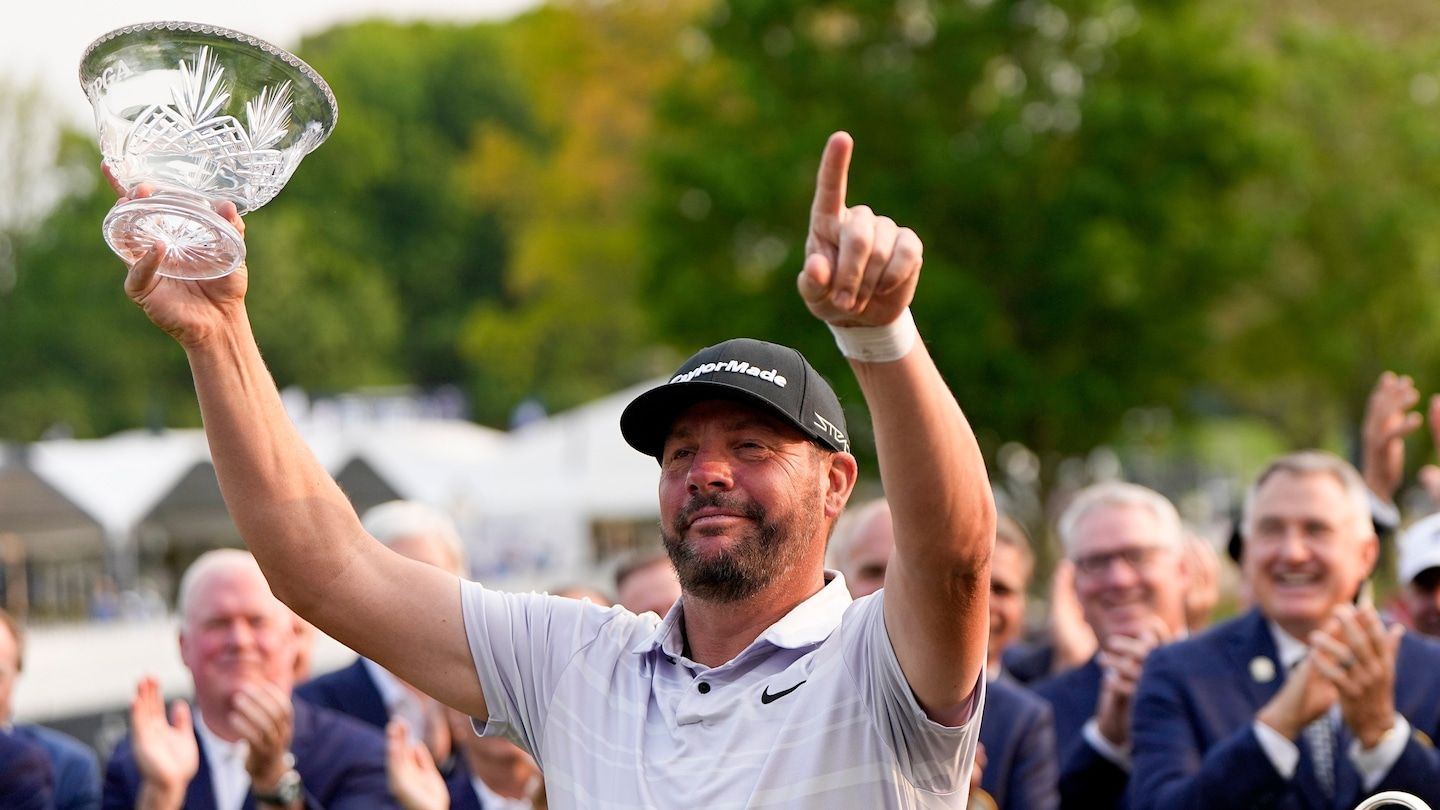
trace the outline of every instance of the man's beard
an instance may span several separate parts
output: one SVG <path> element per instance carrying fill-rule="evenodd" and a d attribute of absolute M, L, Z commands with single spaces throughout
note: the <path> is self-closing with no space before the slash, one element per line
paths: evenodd
<path fill-rule="evenodd" d="M 669 526 L 661 524 L 661 532 L 665 547 L 676 571 L 684 593 L 706 601 L 725 603 L 742 601 L 754 595 L 773 582 L 778 575 L 797 560 L 803 550 L 796 544 L 805 542 L 809 521 L 792 522 L 784 527 L 769 520 L 765 509 L 758 504 L 726 494 L 714 493 L 692 498 Z M 702 554 L 682 539 L 682 534 L 698 511 L 707 508 L 720 508 L 741 514 L 754 525 L 737 538 L 729 549 L 713 554 Z"/>

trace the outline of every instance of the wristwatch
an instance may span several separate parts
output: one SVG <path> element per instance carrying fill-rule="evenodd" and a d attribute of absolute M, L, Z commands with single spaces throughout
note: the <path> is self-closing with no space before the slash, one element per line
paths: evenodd
<path fill-rule="evenodd" d="M 287 769 L 279 778 L 270 792 L 253 791 L 253 797 L 258 804 L 286 807 L 292 806 L 303 797 L 303 784 L 300 776 L 294 767 L 294 759 L 292 754 L 285 753 L 285 764 Z"/>

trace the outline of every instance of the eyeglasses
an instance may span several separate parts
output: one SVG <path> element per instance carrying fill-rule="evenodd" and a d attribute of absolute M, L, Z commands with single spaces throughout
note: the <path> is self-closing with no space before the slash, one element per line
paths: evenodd
<path fill-rule="evenodd" d="M 1146 570 L 1152 565 L 1157 554 L 1162 550 L 1159 546 L 1137 546 L 1106 552 L 1078 556 L 1073 560 L 1077 573 L 1089 576 L 1095 576 L 1107 572 L 1115 561 L 1123 561 L 1129 568 L 1138 573 Z"/>

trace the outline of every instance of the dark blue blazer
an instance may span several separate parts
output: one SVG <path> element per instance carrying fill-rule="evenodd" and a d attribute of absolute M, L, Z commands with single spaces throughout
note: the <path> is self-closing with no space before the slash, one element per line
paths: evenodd
<path fill-rule="evenodd" d="M 362 660 L 357 658 L 350 666 L 314 678 L 295 689 L 296 695 L 313 704 L 346 714 L 382 730 L 388 722 L 389 714 L 378 688 Z M 458 757 L 446 771 L 444 775 L 451 797 L 451 810 L 480 810 L 481 805 L 470 781 L 470 774 Z"/>
<path fill-rule="evenodd" d="M 26 724 L 15 726 L 13 734 L 40 745 L 46 752 L 51 763 L 54 776 L 54 802 L 57 810 L 99 810 L 101 799 L 101 786 L 98 763 L 95 752 L 88 746 L 73 737 L 46 727 Z"/>
<path fill-rule="evenodd" d="M 50 810 L 54 809 L 53 773 L 47 753 L 39 744 L 15 734 L 0 732 L 0 806 L 9 810 Z"/>
<path fill-rule="evenodd" d="M 986 764 L 982 773 L 981 788 L 990 795 L 1000 810 L 1054 810 L 1059 805 L 1055 736 L 1050 705 L 1003 675 L 988 684 L 979 737 L 986 751 Z"/>
<path fill-rule="evenodd" d="M 1137 810 L 1226 807 L 1293 809 L 1354 808 L 1365 796 L 1388 789 L 1412 792 L 1432 805 L 1440 804 L 1440 759 L 1430 740 L 1440 736 L 1440 644 L 1409 632 L 1403 637 L 1397 658 L 1395 706 L 1415 729 L 1399 760 L 1372 791 L 1365 791 L 1347 753 L 1352 737 L 1343 727 L 1338 736 L 1334 761 L 1335 798 L 1327 802 L 1317 780 L 1311 756 L 1303 737 L 1297 742 L 1301 756 L 1293 780 L 1282 779 L 1265 754 L 1252 728 L 1256 712 L 1277 693 L 1285 678 L 1269 628 L 1259 612 L 1254 610 L 1189 640 L 1155 651 L 1147 660 L 1137 692 L 1133 730 L 1135 758 L 1130 800 Z M 1253 675 L 1256 671 L 1275 674 L 1263 683 Z M 1251 664 L 1258 658 L 1268 659 L 1268 665 Z"/>
<path fill-rule="evenodd" d="M 354 810 L 398 807 L 388 793 L 384 738 L 372 728 L 333 711 L 308 705 L 302 700 L 294 700 L 294 729 L 291 749 L 304 785 L 307 808 L 347 808 Z M 135 808 L 140 782 L 128 735 L 116 748 L 108 763 L 104 788 L 103 807 L 116 810 Z M 214 810 L 215 798 L 206 757 L 202 745 L 198 771 L 187 789 L 184 810 Z M 253 796 L 247 796 L 244 807 L 248 810 L 256 808 Z"/>
<path fill-rule="evenodd" d="M 295 695 L 314 705 L 334 710 L 358 719 L 374 727 L 383 729 L 388 722 L 389 712 L 377 687 L 362 660 L 357 658 L 351 665 L 308 681 L 295 688 Z"/>
<path fill-rule="evenodd" d="M 1051 703 L 1054 713 L 1054 725 L 1060 764 L 1059 783 L 1061 807 L 1102 810 L 1127 807 L 1126 792 L 1129 776 L 1126 770 L 1109 760 L 1085 741 L 1082 734 L 1083 727 L 1096 713 L 1103 674 L 1096 657 L 1086 663 L 1035 685 L 1034 692 Z"/>
<path fill-rule="evenodd" d="M 1048 678 L 1053 665 L 1054 653 L 1054 644 L 1047 639 L 1037 642 L 1018 642 L 1010 644 L 1002 651 L 1002 665 L 1004 672 L 1023 685 L 1034 685 Z"/>

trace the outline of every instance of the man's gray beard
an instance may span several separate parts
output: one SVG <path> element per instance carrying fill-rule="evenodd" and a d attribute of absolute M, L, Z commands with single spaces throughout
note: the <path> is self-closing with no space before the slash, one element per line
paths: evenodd
<path fill-rule="evenodd" d="M 808 526 L 788 525 L 789 531 L 782 531 L 782 527 L 769 521 L 764 508 L 752 502 L 743 504 L 728 503 L 723 495 L 713 495 L 705 498 L 693 500 L 676 520 L 678 524 L 694 512 L 706 507 L 741 508 L 742 514 L 755 525 L 732 548 L 717 555 L 703 556 L 696 553 L 693 546 L 684 542 L 675 526 L 661 526 L 661 532 L 666 550 L 676 571 L 684 593 L 708 602 L 729 603 L 747 600 L 769 585 L 799 557 L 801 550 L 795 544 L 805 542 Z"/>

